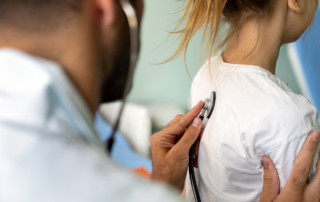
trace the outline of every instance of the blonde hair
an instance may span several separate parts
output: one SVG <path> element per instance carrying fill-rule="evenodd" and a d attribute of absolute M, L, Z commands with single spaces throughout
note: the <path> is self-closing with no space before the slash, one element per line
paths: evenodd
<path fill-rule="evenodd" d="M 193 36 L 202 28 L 204 28 L 202 37 L 201 42 L 201 46 L 204 43 L 205 37 L 209 30 L 213 30 L 210 34 L 210 38 L 207 36 L 206 45 L 206 51 L 208 47 L 211 40 L 210 54 L 211 56 L 213 49 L 214 43 L 216 39 L 220 26 L 222 14 L 225 4 L 228 0 L 211 1 L 213 0 L 187 0 L 184 8 L 180 11 L 184 13 L 182 17 L 179 21 L 173 32 L 170 34 L 177 33 L 181 35 L 179 37 L 181 40 L 177 49 L 175 52 L 167 61 L 171 61 L 175 59 L 184 52 L 185 56 L 189 44 Z M 187 21 L 185 27 L 177 32 L 178 29 L 185 21 Z"/>
<path fill-rule="evenodd" d="M 171 34 L 179 34 L 179 38 L 181 40 L 177 49 L 173 55 L 168 59 L 165 62 L 173 61 L 183 53 L 186 64 L 186 55 L 189 44 L 194 35 L 203 28 L 203 33 L 201 41 L 201 48 L 206 41 L 206 56 L 208 60 L 211 57 L 212 53 L 227 45 L 231 38 L 236 34 L 238 30 L 248 18 L 258 19 L 272 12 L 273 5 L 278 1 L 276 0 L 184 0 L 184 5 L 181 11 L 183 14 L 177 25 Z M 230 26 L 227 33 L 219 44 L 215 44 L 221 28 L 222 22 L 227 22 Z M 180 30 L 177 30 L 181 27 L 184 27 Z"/>

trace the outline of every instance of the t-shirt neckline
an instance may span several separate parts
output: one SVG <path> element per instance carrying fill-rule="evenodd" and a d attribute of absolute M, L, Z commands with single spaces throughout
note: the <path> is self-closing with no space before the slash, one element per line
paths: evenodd
<path fill-rule="evenodd" d="M 269 71 L 259 66 L 255 65 L 238 64 L 228 63 L 223 60 L 222 53 L 224 52 L 220 52 L 218 56 L 218 62 L 223 66 L 237 68 L 237 71 L 246 72 L 251 72 L 262 73 L 262 72 L 267 74 L 275 78 L 281 82 L 288 86 L 288 83 L 284 81 L 275 75 L 273 74 Z"/>

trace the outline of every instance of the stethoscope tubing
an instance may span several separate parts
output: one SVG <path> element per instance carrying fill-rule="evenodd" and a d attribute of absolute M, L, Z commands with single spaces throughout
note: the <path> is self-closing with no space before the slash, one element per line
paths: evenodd
<path fill-rule="evenodd" d="M 134 8 L 133 7 L 129 1 L 130 0 L 120 0 L 123 10 L 127 18 L 130 30 L 130 63 L 129 70 L 125 87 L 123 94 L 122 102 L 120 110 L 116 121 L 113 127 L 113 129 L 112 133 L 110 137 L 106 142 L 106 149 L 109 155 L 110 154 L 111 154 L 114 142 L 115 134 L 118 129 L 120 122 L 121 117 L 123 113 L 124 107 L 126 103 L 127 99 L 127 95 L 130 89 L 131 89 L 131 85 L 133 78 L 135 67 L 136 67 L 139 55 L 139 28 L 137 15 Z"/>
<path fill-rule="evenodd" d="M 198 187 L 195 176 L 194 169 L 194 158 L 196 146 L 197 143 L 194 143 L 191 148 L 189 152 L 189 175 L 192 188 L 194 196 L 197 202 L 201 202 L 201 199 Z M 205 116 L 199 116 L 199 117 L 203 122 L 204 117 Z"/>

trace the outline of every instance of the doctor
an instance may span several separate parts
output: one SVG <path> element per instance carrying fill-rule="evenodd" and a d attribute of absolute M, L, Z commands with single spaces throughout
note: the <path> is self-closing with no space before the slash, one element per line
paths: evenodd
<path fill-rule="evenodd" d="M 177 201 L 181 200 L 174 191 L 163 185 L 146 181 L 114 165 L 105 153 L 93 126 L 93 116 L 100 103 L 119 99 L 126 79 L 129 56 L 129 38 L 127 22 L 118 0 L 0 0 L 0 202 L 55 202 L 59 201 L 96 202 L 109 201 L 113 202 L 130 201 Z M 201 102 L 185 116 L 178 116 L 162 131 L 154 135 L 151 140 L 154 170 L 153 177 L 154 181 L 161 181 L 181 190 L 184 184 L 188 161 L 188 152 L 192 144 L 198 138 L 202 122 L 196 118 L 204 104 Z M 315 177 L 308 186 L 306 182 L 312 158 L 319 140 L 319 132 L 311 133 L 297 159 L 289 182 L 279 195 L 279 179 L 271 160 L 266 157 L 262 160 L 265 167 L 265 183 L 261 201 L 320 201 L 320 173 L 316 173 Z M 142 0 L 132 0 L 141 20 L 143 7 Z M 176 137 L 181 137 L 178 142 Z"/>

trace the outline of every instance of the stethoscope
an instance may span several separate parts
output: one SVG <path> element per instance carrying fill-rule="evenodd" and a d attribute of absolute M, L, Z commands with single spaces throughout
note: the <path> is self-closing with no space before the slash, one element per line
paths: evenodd
<path fill-rule="evenodd" d="M 194 197 L 196 202 L 201 202 L 201 200 L 199 192 L 198 187 L 195 176 L 194 169 L 194 157 L 196 145 L 196 143 L 194 143 L 189 152 L 189 174 L 191 185 L 193 191 Z M 203 122 L 204 120 L 205 117 L 208 121 L 210 119 L 214 109 L 216 100 L 216 93 L 214 92 L 212 92 L 209 98 L 204 101 L 205 104 L 199 116 L 198 116 Z M 203 131 L 204 129 L 205 125 L 202 129 Z"/>
<path fill-rule="evenodd" d="M 129 1 L 130 0 L 120 0 L 122 7 L 127 18 L 130 30 L 130 41 L 131 45 L 130 54 L 130 63 L 128 75 L 125 88 L 123 95 L 123 101 L 115 124 L 113 127 L 113 131 L 110 138 L 106 141 L 106 149 L 109 154 L 111 154 L 114 142 L 115 134 L 119 126 L 120 121 L 126 101 L 126 98 L 131 85 L 139 54 L 139 34 L 138 21 L 137 16 L 135 10 Z M 196 142 L 191 148 L 189 154 L 189 174 L 192 187 L 195 198 L 197 202 L 201 202 L 201 200 L 198 188 L 195 177 L 194 170 L 194 166 L 193 162 L 196 145 Z M 205 104 L 199 116 L 199 117 L 203 122 L 204 118 L 210 119 L 214 109 L 216 98 L 216 93 L 212 92 L 209 99 L 204 100 Z"/>
<path fill-rule="evenodd" d="M 130 48 L 130 65 L 125 88 L 122 100 L 123 100 L 117 119 L 114 126 L 113 127 L 113 131 L 110 138 L 106 141 L 106 149 L 109 154 L 111 154 L 114 142 L 115 134 L 118 129 L 121 117 L 126 103 L 126 99 L 128 92 L 130 89 L 131 83 L 133 79 L 134 71 L 135 70 L 139 54 L 139 31 L 137 14 L 136 14 L 135 10 L 129 1 L 130 0 L 120 0 L 121 5 L 127 18 L 130 30 Z"/>

